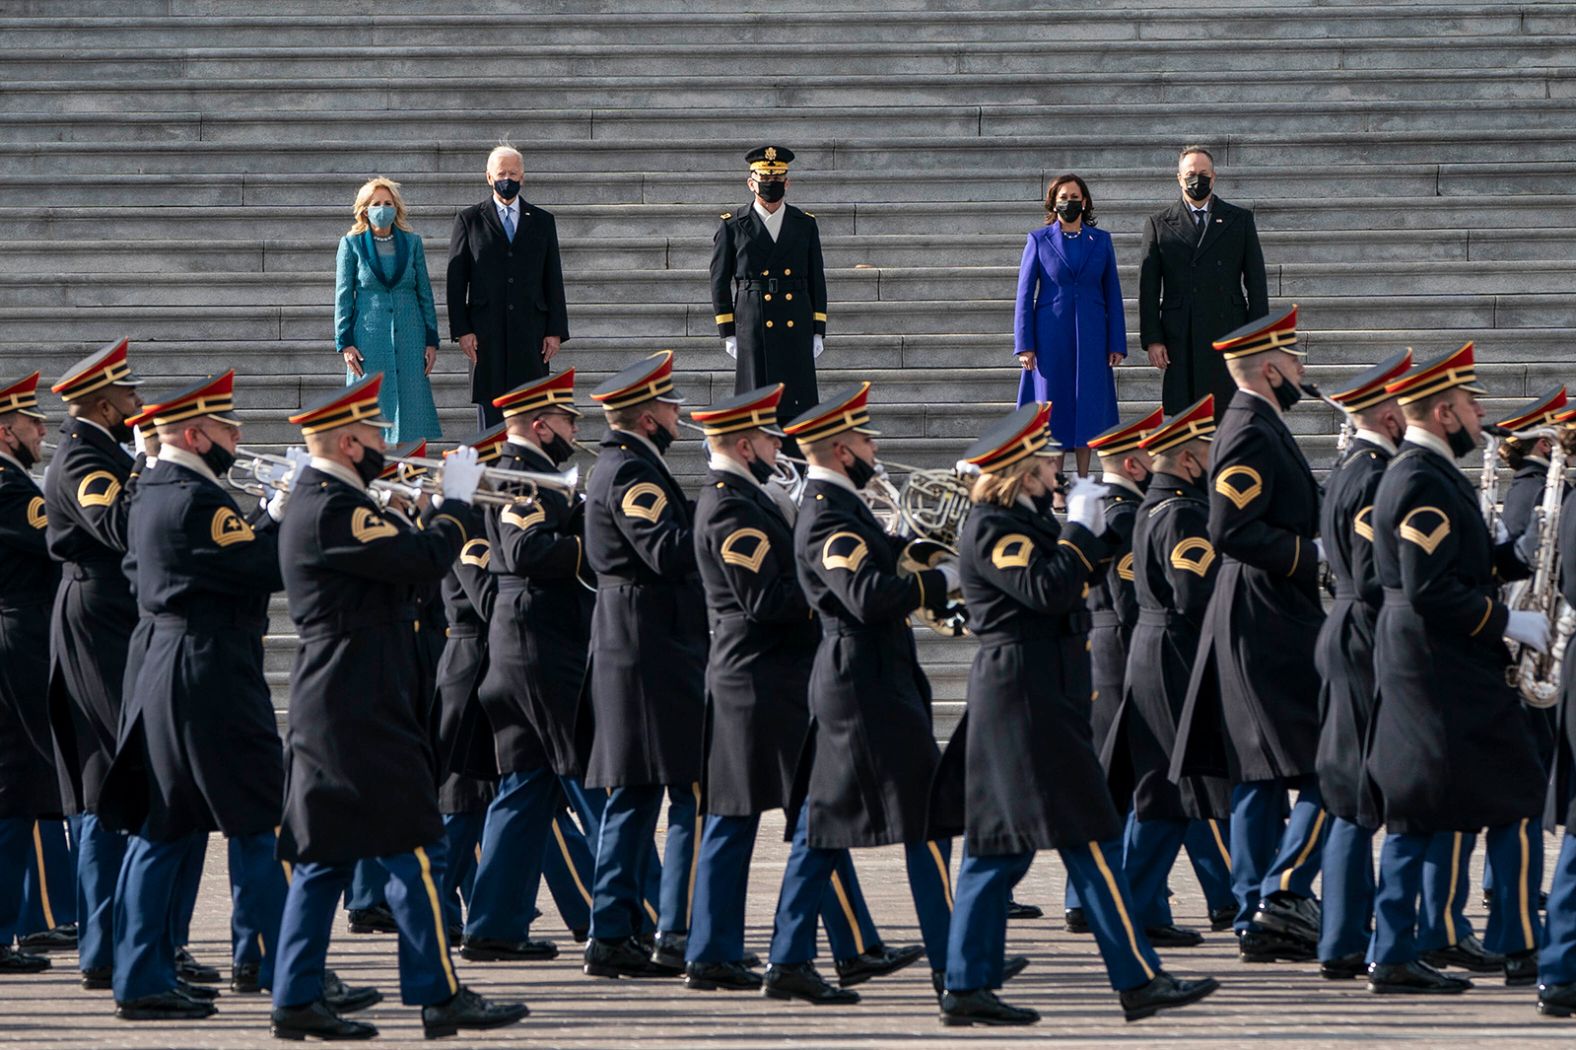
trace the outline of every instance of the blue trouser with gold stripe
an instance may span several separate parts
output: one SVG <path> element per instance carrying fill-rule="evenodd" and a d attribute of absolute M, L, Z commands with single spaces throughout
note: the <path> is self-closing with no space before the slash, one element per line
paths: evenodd
<path fill-rule="evenodd" d="M 278 953 L 278 936 L 289 885 L 288 867 L 276 858 L 277 839 L 272 830 L 253 834 L 228 837 L 226 845 L 232 905 L 232 964 L 255 963 L 259 964 L 259 985 L 265 988 L 272 987 L 274 966 Z"/>
<path fill-rule="evenodd" d="M 75 858 L 66 833 L 66 822 L 58 818 L 34 821 L 32 832 L 32 858 L 23 881 L 20 914 L 14 931 L 17 938 L 76 923 Z"/>
<path fill-rule="evenodd" d="M 485 823 L 485 813 L 467 813 L 443 814 L 444 836 L 447 861 L 440 892 L 446 922 L 452 927 L 463 927 L 465 917 L 461 901 L 470 901 L 480 852 L 480 843 Z"/>
<path fill-rule="evenodd" d="M 816 955 L 816 925 L 828 893 L 836 893 L 833 878 L 848 850 L 815 848 L 808 845 L 808 805 L 801 807 L 782 881 L 768 960 L 775 965 L 813 961 Z M 946 965 L 948 932 L 953 904 L 949 866 L 950 839 L 904 843 L 908 880 L 931 970 L 942 971 Z"/>
<path fill-rule="evenodd" d="M 609 790 L 601 816 L 592 896 L 591 936 L 604 940 L 620 940 L 641 930 L 648 906 L 644 892 L 653 853 L 652 844 L 665 795 L 669 801 L 666 846 L 661 865 L 657 928 L 661 932 L 686 933 L 689 927 L 698 845 L 698 785 L 618 787 Z"/>
<path fill-rule="evenodd" d="M 1239 783 L 1233 787 L 1230 841 L 1233 883 L 1239 909 L 1234 927 L 1240 933 L 1248 929 L 1260 900 L 1275 893 L 1288 893 L 1305 898 L 1313 897 L 1312 884 L 1321 867 L 1321 849 L 1328 820 L 1315 776 Z M 1288 818 L 1283 820 L 1287 791 L 1296 790 L 1299 796 Z"/>
<path fill-rule="evenodd" d="M 1416 940 L 1416 947 L 1419 952 L 1433 951 L 1456 945 L 1464 937 L 1473 935 L 1474 931 L 1466 912 L 1470 891 L 1470 861 L 1478 836 L 1469 832 L 1442 832 L 1436 834 L 1425 857 Z"/>
<path fill-rule="evenodd" d="M 568 812 L 561 809 L 554 816 L 543 860 L 543 875 L 560 916 L 568 929 L 583 936 L 588 933 L 593 899 L 590 888 L 593 883 L 595 859 L 585 835 Z"/>
<path fill-rule="evenodd" d="M 1229 906 L 1235 907 L 1235 897 L 1231 881 L 1231 860 L 1227 837 L 1230 828 L 1222 821 L 1213 818 L 1146 821 L 1141 823 L 1130 808 L 1122 842 L 1124 863 L 1137 912 L 1142 915 L 1146 926 L 1165 926 L 1175 922 L 1170 904 L 1169 875 L 1182 848 L 1186 849 L 1191 866 L 1210 912 Z M 1080 908 L 1078 893 L 1070 880 L 1065 887 L 1066 908 Z M 1144 888 L 1139 887 L 1140 878 L 1134 869 L 1143 869 Z M 1178 827 L 1182 830 L 1179 839 L 1172 845 Z M 1158 869 L 1159 881 L 1155 885 L 1155 873 Z"/>
<path fill-rule="evenodd" d="M 1576 984 L 1576 838 L 1568 829 L 1561 839 L 1561 847 L 1553 877 L 1553 884 L 1548 903 L 1546 937 L 1539 956 L 1539 984 L 1552 987 Z"/>
<path fill-rule="evenodd" d="M 1318 956 L 1324 962 L 1368 951 L 1371 934 L 1368 921 L 1373 917 L 1376 886 L 1372 853 L 1373 831 L 1332 816 L 1322 864 L 1323 892 L 1322 925 Z M 1465 910 L 1469 894 L 1468 866 L 1477 835 L 1471 833 L 1446 832 L 1435 835 L 1424 858 L 1415 946 L 1418 954 L 1454 945 L 1474 932 Z"/>
<path fill-rule="evenodd" d="M 1497 874 L 1494 903 L 1483 940 L 1487 951 L 1509 955 L 1521 954 L 1538 948 L 1541 940 L 1541 920 L 1537 906 L 1537 895 L 1541 880 L 1542 854 L 1539 820 L 1528 818 L 1511 824 L 1488 829 L 1484 837 L 1488 855 L 1493 857 Z M 1387 834 L 1381 853 L 1375 901 L 1374 933 L 1368 956 L 1370 963 L 1402 964 L 1415 960 L 1422 951 L 1417 940 L 1417 907 L 1430 851 L 1437 848 L 1438 834 Z"/>
<path fill-rule="evenodd" d="M 81 971 L 105 970 L 112 966 L 115 947 L 114 920 L 116 886 L 127 850 L 128 836 L 113 831 L 99 821 L 94 813 L 82 813 L 72 818 L 72 829 L 77 861 L 77 910 L 79 929 L 78 956 Z"/>
<path fill-rule="evenodd" d="M 535 906 L 550 827 L 559 802 L 558 778 L 549 768 L 505 774 L 498 783 L 496 794 L 487 811 L 465 930 L 466 938 L 513 941 L 527 940 Z"/>
<path fill-rule="evenodd" d="M 745 956 L 744 939 L 746 893 L 751 860 L 759 826 L 759 816 L 706 816 L 697 874 L 693 916 L 687 950 L 687 961 L 709 963 L 738 961 Z M 832 958 L 839 961 L 850 959 L 882 943 L 867 908 L 848 850 L 841 850 L 819 910 Z"/>
<path fill-rule="evenodd" d="M 23 883 L 33 857 L 32 848 L 34 821 L 25 817 L 15 818 L 0 818 L 0 945 L 10 945 L 14 937 L 18 935 L 21 912 Z"/>
<path fill-rule="evenodd" d="M 207 835 L 193 834 L 158 842 L 139 836 L 130 837 L 114 898 L 113 990 L 117 1002 L 128 1002 L 169 991 L 176 987 L 176 953 L 190 924 L 182 919 L 192 868 L 200 872 Z"/>
<path fill-rule="evenodd" d="M 386 875 L 383 893 L 399 927 L 399 966 L 402 1003 L 423 1006 L 445 1002 L 456 994 L 460 985 L 452 962 L 439 893 L 445 848 L 441 839 L 431 847 L 374 859 Z M 337 907 L 353 876 L 354 863 L 330 864 L 303 862 L 294 866 L 281 927 L 273 993 L 275 1008 L 304 1006 L 322 998 L 327 954 Z"/>

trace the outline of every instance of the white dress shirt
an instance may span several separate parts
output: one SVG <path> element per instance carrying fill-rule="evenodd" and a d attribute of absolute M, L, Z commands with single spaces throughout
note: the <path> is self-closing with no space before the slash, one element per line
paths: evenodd
<path fill-rule="evenodd" d="M 767 211 L 758 200 L 753 203 L 753 208 L 756 214 L 761 220 L 774 243 L 778 240 L 781 227 L 786 210 L 786 206 L 781 206 L 774 212 Z"/>

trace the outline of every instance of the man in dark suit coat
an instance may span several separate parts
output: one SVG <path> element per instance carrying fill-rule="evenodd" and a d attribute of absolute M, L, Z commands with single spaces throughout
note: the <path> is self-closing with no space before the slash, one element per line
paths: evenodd
<path fill-rule="evenodd" d="M 1146 220 L 1143 236 L 1139 294 L 1140 337 L 1152 365 L 1162 370 L 1162 400 L 1167 415 L 1178 413 L 1205 394 L 1213 392 L 1218 412 L 1224 410 L 1237 390 L 1220 355 L 1211 350 L 1211 341 L 1269 312 L 1265 267 L 1252 212 L 1215 197 L 1213 157 L 1201 147 L 1186 147 L 1179 158 L 1178 179 L 1184 198 Z"/>
<path fill-rule="evenodd" d="M 492 399 L 532 379 L 547 375 L 550 361 L 569 335 L 563 275 L 555 223 L 551 214 L 519 198 L 524 164 L 518 150 L 500 145 L 489 155 L 486 179 L 493 192 L 486 200 L 459 211 L 452 228 L 447 275 L 447 302 L 451 334 L 472 365 L 471 400 L 477 404 L 479 427 L 486 429 L 503 421 Z"/>

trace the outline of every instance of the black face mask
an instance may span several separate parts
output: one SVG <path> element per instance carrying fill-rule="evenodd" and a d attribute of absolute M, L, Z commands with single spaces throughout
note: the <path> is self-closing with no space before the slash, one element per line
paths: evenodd
<path fill-rule="evenodd" d="M 1299 385 L 1292 381 L 1277 370 L 1277 375 L 1281 376 L 1282 381 L 1280 385 L 1272 387 L 1272 391 L 1282 412 L 1288 411 L 1302 398 L 1302 391 Z"/>
<path fill-rule="evenodd" d="M 521 186 L 520 181 L 510 178 L 497 178 L 492 184 L 493 190 L 498 197 L 505 201 L 512 201 L 519 193 Z"/>
<path fill-rule="evenodd" d="M 862 490 L 878 474 L 875 465 L 855 455 L 852 464 L 846 469 L 849 479 L 856 489 Z"/>
<path fill-rule="evenodd" d="M 113 439 L 118 443 L 124 445 L 130 445 L 135 439 L 134 429 L 123 419 L 107 428 Z"/>
<path fill-rule="evenodd" d="M 561 435 L 554 433 L 552 439 L 541 446 L 542 451 L 546 454 L 555 466 L 562 465 L 574 454 L 575 446 Z"/>
<path fill-rule="evenodd" d="M 1048 518 L 1053 515 L 1055 492 L 1048 487 L 1042 494 L 1030 497 L 1037 513 Z"/>
<path fill-rule="evenodd" d="M 9 452 L 24 469 L 31 468 L 37 461 L 31 449 L 27 443 L 18 438 L 16 447 Z"/>
<path fill-rule="evenodd" d="M 1144 477 L 1135 483 L 1141 492 L 1147 493 L 1151 486 L 1153 475 L 1152 473 L 1147 473 Z"/>
<path fill-rule="evenodd" d="M 1453 455 L 1458 459 L 1477 449 L 1477 444 L 1464 424 L 1456 430 L 1446 433 L 1446 440 Z"/>
<path fill-rule="evenodd" d="M 365 485 L 369 485 L 381 475 L 386 464 L 386 458 L 384 453 L 363 444 L 364 453 L 362 459 L 353 465 L 357 474 Z"/>
<path fill-rule="evenodd" d="M 659 424 L 656 430 L 649 435 L 649 439 L 659 453 L 665 455 L 667 450 L 675 440 L 675 435 L 665 427 Z"/>
<path fill-rule="evenodd" d="M 204 463 L 211 470 L 216 477 L 224 477 L 237 458 L 232 452 L 210 439 L 210 448 L 198 455 Z"/>
<path fill-rule="evenodd" d="M 1209 197 L 1212 187 L 1212 178 L 1208 175 L 1199 174 L 1190 176 L 1185 181 L 1186 192 L 1188 197 L 1197 202 L 1202 202 Z"/>
<path fill-rule="evenodd" d="M 775 475 L 775 469 L 758 456 L 746 464 L 751 476 L 759 483 L 765 486 Z"/>
<path fill-rule="evenodd" d="M 756 193 L 759 198 L 768 203 L 774 203 L 782 200 L 786 192 L 786 184 L 782 181 L 762 181 L 757 183 Z"/>
<path fill-rule="evenodd" d="M 1070 224 L 1078 221 L 1084 213 L 1084 202 L 1080 200 L 1068 200 L 1056 205 L 1056 214 L 1064 221 Z"/>

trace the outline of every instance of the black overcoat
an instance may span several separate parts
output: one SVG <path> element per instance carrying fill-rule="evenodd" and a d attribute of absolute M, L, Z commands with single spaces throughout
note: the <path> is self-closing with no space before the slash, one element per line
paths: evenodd
<path fill-rule="evenodd" d="M 436 670 L 435 702 L 431 719 L 440 811 L 445 814 L 485 812 L 493 796 L 492 781 L 498 779 L 493 737 L 477 692 L 488 668 L 488 621 L 497 600 L 497 577 L 488 570 L 492 551 L 484 532 L 480 508 L 474 508 L 466 526 L 470 536 L 441 588 L 446 623 L 445 642 Z"/>
<path fill-rule="evenodd" d="M 1097 753 L 1101 752 L 1114 724 L 1122 699 L 1130 639 L 1138 617 L 1138 606 L 1134 589 L 1134 566 L 1132 538 L 1136 515 L 1142 496 L 1120 485 L 1108 483 L 1102 500 L 1106 515 L 1106 540 L 1112 544 L 1107 566 L 1092 582 L 1087 605 L 1093 619 L 1089 639 L 1092 673 L 1094 685 L 1090 708 L 1094 745 Z M 1123 795 L 1117 799 L 1119 808 L 1126 809 L 1128 799 Z"/>
<path fill-rule="evenodd" d="M 50 612 L 60 580 L 60 568 L 49 556 L 45 534 L 47 511 L 43 492 L 18 462 L 0 455 L 0 818 L 30 819 L 61 814 L 60 788 L 56 776 L 48 706 Z"/>

